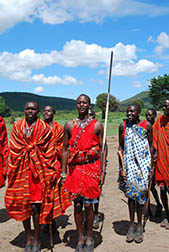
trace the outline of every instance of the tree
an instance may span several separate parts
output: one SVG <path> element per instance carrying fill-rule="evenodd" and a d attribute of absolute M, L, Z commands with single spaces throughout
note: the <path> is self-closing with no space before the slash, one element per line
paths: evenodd
<path fill-rule="evenodd" d="M 5 117 L 6 115 L 6 117 L 11 115 L 11 112 L 9 108 L 6 104 L 4 99 L 2 99 L 4 98 L 0 96 L 0 116 Z"/>
<path fill-rule="evenodd" d="M 162 101 L 168 96 L 169 96 L 169 75 L 165 74 L 163 77 L 159 76 L 157 78 L 153 78 L 150 80 L 149 89 L 149 96 L 151 100 L 152 105 L 157 109 L 161 108 Z"/>
<path fill-rule="evenodd" d="M 103 93 L 99 95 L 96 98 L 96 104 L 102 111 L 102 119 L 106 118 L 105 117 L 106 104 L 107 98 L 107 94 L 105 93 Z M 109 110 L 112 112 L 116 111 L 120 108 L 120 104 L 116 99 L 114 96 L 110 95 L 109 104 Z"/>

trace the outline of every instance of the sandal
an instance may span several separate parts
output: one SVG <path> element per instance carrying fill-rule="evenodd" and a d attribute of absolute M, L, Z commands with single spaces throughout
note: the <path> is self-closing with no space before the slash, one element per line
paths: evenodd
<path fill-rule="evenodd" d="M 28 244 L 30 245 L 26 245 L 25 248 L 25 252 L 31 252 L 32 250 L 32 244 Z"/>
<path fill-rule="evenodd" d="M 41 243 L 37 244 L 39 245 L 33 245 L 32 250 L 32 252 L 40 252 L 41 250 Z"/>
<path fill-rule="evenodd" d="M 94 241 L 92 241 L 91 244 L 88 245 L 88 244 L 85 245 L 85 249 L 84 252 L 93 252 L 94 250 Z"/>
<path fill-rule="evenodd" d="M 160 224 L 161 227 L 166 227 L 166 226 L 168 223 L 168 221 L 166 217 L 165 220 L 164 218 Z"/>
<path fill-rule="evenodd" d="M 135 226 L 130 226 L 127 233 L 126 238 L 126 242 L 130 242 L 129 243 L 133 241 L 134 241 L 135 235 Z"/>
<path fill-rule="evenodd" d="M 81 243 L 77 245 L 75 252 L 83 252 L 84 250 L 83 251 L 84 247 L 84 243 Z"/>
<path fill-rule="evenodd" d="M 141 227 L 142 228 L 137 228 L 135 235 L 135 241 L 136 243 L 140 243 L 143 242 L 143 228 Z"/>

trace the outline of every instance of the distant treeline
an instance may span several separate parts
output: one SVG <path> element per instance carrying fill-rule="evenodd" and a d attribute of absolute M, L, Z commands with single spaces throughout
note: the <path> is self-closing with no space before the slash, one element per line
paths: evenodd
<path fill-rule="evenodd" d="M 52 97 L 42 96 L 24 92 L 2 92 L 1 94 L 0 92 L 0 96 L 2 96 L 5 101 L 5 102 L 9 108 L 13 111 L 17 111 L 20 112 L 24 111 L 24 105 L 29 101 L 34 101 L 38 103 L 40 110 L 41 110 L 45 107 L 43 106 L 49 105 L 53 107 L 57 110 L 72 110 L 76 109 L 76 100 L 66 98 Z"/>

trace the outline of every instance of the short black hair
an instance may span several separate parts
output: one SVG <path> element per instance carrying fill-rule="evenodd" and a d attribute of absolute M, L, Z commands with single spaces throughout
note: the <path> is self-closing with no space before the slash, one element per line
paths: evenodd
<path fill-rule="evenodd" d="M 89 96 L 85 94 L 80 94 L 77 99 L 78 101 L 79 97 L 84 96 L 88 99 L 88 103 L 91 104 L 91 100 Z"/>
<path fill-rule="evenodd" d="M 151 112 L 152 110 L 152 112 L 156 118 L 157 114 L 157 111 L 153 108 L 148 108 L 146 112 L 150 110 Z"/>
<path fill-rule="evenodd" d="M 140 104 L 136 103 L 131 103 L 133 104 L 129 104 L 128 107 L 130 106 L 134 106 L 138 112 L 139 113 L 141 113 L 141 108 Z"/>
<path fill-rule="evenodd" d="M 54 107 L 50 105 L 46 105 L 44 108 L 45 110 L 45 107 L 50 107 L 55 115 L 56 112 Z"/>

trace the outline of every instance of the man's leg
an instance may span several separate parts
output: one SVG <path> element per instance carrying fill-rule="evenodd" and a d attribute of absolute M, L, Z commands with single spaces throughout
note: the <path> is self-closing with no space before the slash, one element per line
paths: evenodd
<path fill-rule="evenodd" d="M 34 230 L 34 246 L 35 246 L 39 245 L 40 241 L 39 242 L 40 228 L 39 222 L 40 212 L 40 204 L 35 203 L 33 204 L 32 205 L 33 218 Z"/>
<path fill-rule="evenodd" d="M 25 220 L 24 219 L 23 224 L 26 234 L 26 238 L 27 242 L 26 240 L 26 246 L 29 245 L 33 244 L 32 243 L 32 238 L 31 229 L 30 218 L 29 218 Z"/>
<path fill-rule="evenodd" d="M 74 216 L 77 229 L 78 235 L 78 240 L 79 240 L 78 244 L 82 244 L 83 242 L 83 228 L 82 230 L 83 216 L 82 212 L 83 206 L 83 201 L 81 200 L 76 202 L 74 202 Z"/>
<path fill-rule="evenodd" d="M 167 190 L 166 186 L 164 187 L 160 187 L 160 191 L 161 199 L 163 206 L 164 207 L 167 220 L 169 221 L 169 214 L 168 203 Z"/>
<path fill-rule="evenodd" d="M 130 222 L 130 226 L 134 226 L 134 222 L 135 210 L 135 201 L 131 199 L 128 199 L 129 214 Z"/>
<path fill-rule="evenodd" d="M 98 213 L 99 203 L 100 198 L 97 198 L 98 202 L 98 203 L 93 204 L 94 208 L 94 218 L 93 227 L 94 229 L 98 229 L 99 227 L 99 217 Z"/>
<path fill-rule="evenodd" d="M 132 242 L 134 239 L 134 232 L 135 230 L 134 223 L 135 207 L 135 201 L 131 199 L 128 199 L 129 216 L 130 220 L 130 224 L 126 237 L 126 242 Z"/>
<path fill-rule="evenodd" d="M 135 242 L 137 243 L 141 243 L 143 240 L 143 232 L 142 219 L 143 209 L 143 205 L 138 203 L 137 204 L 137 217 L 138 221 L 137 228 L 135 235 Z"/>
<path fill-rule="evenodd" d="M 138 228 L 142 228 L 142 219 L 143 209 L 143 205 L 142 205 L 138 203 L 137 204 L 137 214 L 138 224 Z"/>
<path fill-rule="evenodd" d="M 93 241 L 93 230 L 92 232 L 93 224 L 94 217 L 93 204 L 91 203 L 86 203 L 84 204 L 85 208 L 86 217 L 87 229 L 87 237 L 86 244 L 88 244 L 88 245 L 92 243 Z"/>

